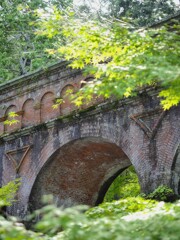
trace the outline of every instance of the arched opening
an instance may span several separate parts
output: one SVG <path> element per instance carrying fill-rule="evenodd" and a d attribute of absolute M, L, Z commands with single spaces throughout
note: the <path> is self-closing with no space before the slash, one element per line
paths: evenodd
<path fill-rule="evenodd" d="M 4 117 L 0 117 L 0 134 L 1 136 L 4 132 L 4 122 L 6 119 L 6 117 L 2 116 Z"/>
<path fill-rule="evenodd" d="M 61 97 L 63 101 L 60 108 L 61 108 L 61 114 L 64 115 L 69 114 L 71 111 L 75 110 L 75 106 L 72 102 L 71 97 L 72 95 L 75 91 L 74 86 L 73 86 L 69 84 L 70 85 L 66 85 L 62 90 L 60 94 Z"/>
<path fill-rule="evenodd" d="M 44 94 L 41 100 L 41 105 L 40 114 L 41 122 L 45 122 L 52 119 L 56 118 L 59 114 L 59 109 L 54 109 L 53 107 L 55 99 L 54 93 L 50 92 L 48 92 Z"/>
<path fill-rule="evenodd" d="M 12 132 L 20 128 L 21 126 L 21 118 L 17 113 L 17 107 L 14 105 L 12 105 L 8 107 L 5 113 L 6 121 L 10 121 L 6 123 L 8 124 L 5 124 L 4 128 L 5 130 L 5 132 Z M 11 116 L 11 113 L 14 113 L 18 115 L 14 117 L 15 116 Z"/>
<path fill-rule="evenodd" d="M 131 165 L 131 163 L 127 156 L 122 150 L 122 149 L 115 144 L 102 139 L 90 137 L 92 138 L 83 138 L 66 144 L 55 152 L 44 166 L 39 173 L 32 189 L 29 201 L 29 205 L 30 211 L 40 208 L 42 206 L 41 201 L 43 195 L 51 194 L 55 203 L 59 206 L 63 206 L 66 207 L 79 204 L 84 204 L 93 206 L 102 202 L 107 190 L 113 181 L 120 173 Z"/>
<path fill-rule="evenodd" d="M 94 105 L 96 105 L 103 102 L 104 100 L 103 96 L 100 96 L 94 93 L 92 96 L 88 96 L 91 97 L 89 100 L 88 97 L 87 97 L 85 101 L 82 105 L 81 108 L 84 109 L 88 108 Z M 81 90 L 84 90 L 81 88 L 85 88 L 88 84 L 90 84 L 95 80 L 94 77 L 89 77 L 85 79 L 84 78 L 84 82 L 83 80 L 80 86 Z"/>
<path fill-rule="evenodd" d="M 33 106 L 34 104 L 34 100 L 32 99 L 28 99 L 28 101 L 27 99 L 23 105 L 23 109 L 22 107 L 23 112 L 22 119 L 22 127 L 25 127 L 30 126 L 36 123 L 37 121 L 36 122 L 36 117 L 35 110 Z"/>

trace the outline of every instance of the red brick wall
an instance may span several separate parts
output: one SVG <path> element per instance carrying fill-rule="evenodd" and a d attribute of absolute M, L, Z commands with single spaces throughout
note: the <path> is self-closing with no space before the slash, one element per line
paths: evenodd
<path fill-rule="evenodd" d="M 79 74 L 72 77 L 68 79 L 62 80 L 58 77 L 59 69 L 49 77 L 44 76 L 37 81 L 43 86 L 41 87 L 37 86 L 31 87 L 31 83 L 24 86 L 24 89 L 18 86 L 18 90 L 11 88 L 9 93 L 10 97 L 4 94 L 4 98 L 0 99 L 0 103 L 4 105 L 4 110 L 0 110 L 0 136 L 4 133 L 12 132 L 17 130 L 21 128 L 27 127 L 43 123 L 56 118 L 60 116 L 68 114 L 78 108 L 71 102 L 71 97 L 76 91 L 82 87 L 82 82 L 86 82 L 86 78 Z M 22 116 L 17 117 L 18 123 L 14 125 L 8 126 L 4 126 L 3 122 L 7 117 L 8 111 L 13 111 L 17 113 L 21 113 Z M 82 108 L 86 108 L 103 100 L 93 98 L 92 103 L 83 105 Z M 53 106 L 56 102 L 57 99 L 61 99 L 64 101 L 57 108 L 53 108 Z M 70 93 L 66 92 L 69 90 L 73 91 Z M 45 82 L 45 84 L 42 83 Z"/>
<path fill-rule="evenodd" d="M 22 118 L 22 127 L 25 127 L 33 125 L 38 123 L 37 115 L 36 115 L 34 107 L 34 100 L 32 99 L 27 99 L 23 105 L 22 109 L 23 113 Z"/>
<path fill-rule="evenodd" d="M 41 100 L 40 105 L 40 115 L 41 123 L 42 123 L 46 121 L 50 120 L 58 116 L 59 114 L 59 109 L 54 109 L 53 106 L 55 102 L 55 98 L 54 93 L 50 92 L 48 92 L 44 94 Z"/>
<path fill-rule="evenodd" d="M 71 97 L 75 91 L 75 89 L 73 85 L 68 85 L 64 87 L 63 88 L 61 92 L 60 97 L 62 98 L 63 102 L 60 107 L 61 111 L 62 116 L 64 113 L 65 115 L 73 111 L 74 109 L 75 111 L 75 106 L 72 102 Z"/>

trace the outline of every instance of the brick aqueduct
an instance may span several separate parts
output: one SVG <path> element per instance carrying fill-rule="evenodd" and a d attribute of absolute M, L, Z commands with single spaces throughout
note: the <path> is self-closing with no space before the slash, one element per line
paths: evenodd
<path fill-rule="evenodd" d="M 0 181 L 2 186 L 12 180 L 21 177 L 22 183 L 17 195 L 17 201 L 8 210 L 10 214 L 23 216 L 29 211 L 39 208 L 41 204 L 42 194 L 52 194 L 55 202 L 59 205 L 69 206 L 75 204 L 82 204 L 95 205 L 101 202 L 108 188 L 117 175 L 132 164 L 137 172 L 142 191 L 150 192 L 163 183 L 172 187 L 176 193 L 180 193 L 180 105 L 164 112 L 160 106 L 156 90 L 150 89 L 140 93 L 136 98 L 130 98 L 117 101 L 110 100 L 105 102 L 98 100 L 91 106 L 82 106 L 81 110 L 77 111 L 66 94 L 67 88 L 75 91 L 81 87 L 82 80 L 88 81 L 79 71 L 68 68 L 66 62 L 62 62 L 48 68 L 14 80 L 0 86 Z M 7 118 L 10 111 L 15 111 L 18 115 L 18 124 L 9 126 L 2 124 Z M 51 108 L 56 98 L 63 98 L 65 102 L 57 109 Z"/>

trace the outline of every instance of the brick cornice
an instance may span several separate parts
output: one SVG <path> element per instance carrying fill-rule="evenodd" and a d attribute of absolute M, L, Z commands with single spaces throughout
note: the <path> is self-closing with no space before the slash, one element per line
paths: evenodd
<path fill-rule="evenodd" d="M 22 128 L 14 132 L 8 133 L 6 133 L 0 136 L 0 141 L 7 141 L 18 138 L 18 137 L 31 134 L 31 133 L 40 129 L 43 127 L 50 128 L 55 126 L 57 122 L 59 123 L 68 124 L 73 121 L 75 123 L 76 121 L 80 122 L 87 118 L 92 117 L 99 114 L 110 111 L 115 111 L 118 109 L 124 109 L 125 111 L 125 106 L 131 105 L 129 106 L 134 107 L 140 105 L 141 97 L 132 97 L 130 98 L 126 98 L 119 100 L 109 99 L 108 101 L 95 105 L 91 106 L 86 109 L 84 109 L 77 111 L 75 110 L 69 114 L 65 115 L 60 115 L 60 116 L 46 122 L 35 125 L 29 126 L 25 128 Z M 157 91 L 153 91 L 148 94 L 149 95 L 153 95 L 153 96 L 157 95 Z"/>
<path fill-rule="evenodd" d="M 62 61 L 60 62 L 52 65 L 48 67 L 39 69 L 31 73 L 25 74 L 27 75 L 20 76 L 4 83 L 0 84 L 0 92 L 12 87 L 16 87 L 22 84 L 22 85 L 26 85 L 28 80 L 28 85 L 30 82 L 34 82 L 35 78 L 37 77 L 39 78 L 46 73 L 50 73 L 55 70 L 58 70 L 67 66 L 68 64 L 68 62 L 66 61 Z"/>
<path fill-rule="evenodd" d="M 8 82 L 4 83 L 0 85 L 0 95 L 1 97 L 2 95 L 2 99 L 0 99 L 0 103 L 3 102 L 8 101 L 12 99 L 25 93 L 32 92 L 34 92 L 33 91 L 52 84 L 52 81 L 60 81 L 63 79 L 69 78 L 75 75 L 76 74 L 80 73 L 80 70 L 74 70 L 69 67 L 68 66 L 69 63 L 67 61 L 63 61 L 53 65 L 45 69 L 41 69 L 33 73 L 22 76 L 14 79 Z M 51 76 L 53 76 L 57 74 L 62 74 L 62 76 L 58 76 L 58 79 L 52 79 Z M 8 97 L 6 93 L 10 93 Z"/>

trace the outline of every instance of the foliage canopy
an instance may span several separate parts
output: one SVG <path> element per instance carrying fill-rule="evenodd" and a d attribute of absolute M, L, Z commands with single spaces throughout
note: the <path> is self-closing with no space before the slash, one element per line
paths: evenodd
<path fill-rule="evenodd" d="M 150 25 L 164 18 L 169 15 L 172 15 L 178 8 L 175 4 L 173 0 L 153 0 L 155 1 L 147 0 L 140 1 L 138 0 L 103 0 L 102 2 L 106 4 L 108 9 L 107 14 L 116 19 L 129 18 L 130 22 L 131 22 L 135 25 L 140 27 Z"/>
<path fill-rule="evenodd" d="M 179 26 L 177 21 L 169 29 L 164 26 L 157 29 L 136 29 L 128 23 L 121 21 L 111 21 L 107 22 L 76 18 L 72 12 L 68 12 L 65 16 L 55 9 L 54 13 L 49 14 L 47 19 L 47 13 L 41 16 L 41 21 L 40 23 L 42 30 L 41 34 L 59 39 L 63 35 L 66 40 L 66 45 L 63 46 L 57 42 L 55 48 L 48 50 L 50 54 L 64 56 L 66 60 L 71 61 L 70 67 L 84 69 L 87 74 L 93 75 L 95 79 L 88 84 L 87 87 L 81 89 L 75 101 L 77 105 L 81 105 L 83 101 L 91 99 L 95 94 L 108 98 L 113 95 L 119 98 L 132 96 L 136 95 L 138 90 L 148 86 L 162 86 L 163 88 L 159 94 L 162 98 L 162 104 L 165 109 L 169 109 L 171 106 L 176 105 L 180 102 L 180 74 L 179 57 L 180 53 L 179 32 Z"/>
<path fill-rule="evenodd" d="M 159 94 L 162 99 L 161 103 L 165 109 L 169 109 L 172 105 L 177 105 L 180 101 L 179 58 L 179 26 L 177 21 L 168 31 L 165 26 L 158 29 L 138 29 L 134 26 L 143 26 L 163 18 L 164 16 L 175 12 L 176 8 L 172 1 L 155 1 L 104 0 L 100 2 L 105 4 L 106 12 L 97 18 L 76 11 L 75 13 L 68 7 L 72 4 L 72 0 L 61 1 L 51 0 L 47 1 L 39 0 L 31 0 L 24 3 L 20 0 L 10 1 L 3 0 L 0 4 L 0 81 L 12 78 L 19 75 L 25 74 L 41 66 L 46 66 L 49 61 L 54 62 L 59 58 L 64 58 L 71 61 L 71 67 L 84 69 L 87 74 L 94 75 L 95 79 L 82 89 L 76 99 L 76 104 L 81 105 L 83 101 L 90 100 L 95 95 L 101 95 L 106 98 L 113 96 L 119 98 L 137 95 L 137 90 L 145 86 L 157 86 L 161 85 L 163 88 Z M 124 21 L 122 17 L 126 17 Z"/>
<path fill-rule="evenodd" d="M 35 35 L 36 27 L 32 22 L 38 21 L 38 12 L 52 7 L 52 3 L 59 9 L 64 9 L 73 1 L 69 0 L 62 1 L 52 0 L 45 1 L 41 0 L 30 0 L 26 1 L 18 0 L 1 0 L 0 3 L 0 66 L 0 82 L 3 82 L 9 79 L 13 78 L 17 76 L 23 75 L 36 69 L 44 65 L 47 65 L 49 61 L 53 62 L 57 61 L 47 54 L 44 50 L 49 47 L 54 45 L 53 44 L 52 40 L 44 36 Z"/>

